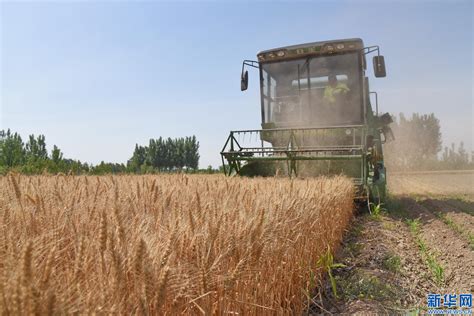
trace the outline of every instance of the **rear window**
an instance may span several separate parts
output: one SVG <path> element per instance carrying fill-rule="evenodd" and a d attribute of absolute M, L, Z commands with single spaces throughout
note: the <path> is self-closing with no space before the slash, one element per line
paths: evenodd
<path fill-rule="evenodd" d="M 328 84 L 328 76 L 322 76 L 320 77 L 311 77 L 310 79 L 311 89 L 325 88 Z M 299 80 L 299 83 L 302 90 L 308 88 L 308 80 L 309 79 L 305 78 Z M 340 82 L 344 83 L 348 81 L 348 79 L 347 75 L 343 74 L 339 75 L 336 75 L 337 81 Z M 298 80 L 293 80 L 292 82 L 292 86 L 294 87 L 298 87 Z"/>

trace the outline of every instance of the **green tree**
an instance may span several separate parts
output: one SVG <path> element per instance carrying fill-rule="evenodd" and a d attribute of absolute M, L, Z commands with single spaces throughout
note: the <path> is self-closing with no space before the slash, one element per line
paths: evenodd
<path fill-rule="evenodd" d="M 6 131 L 0 131 L 0 166 L 4 166 L 8 168 L 19 166 L 24 164 L 26 159 L 26 153 L 22 139 L 20 135 L 16 133 L 12 133 L 9 129 Z"/>
<path fill-rule="evenodd" d="M 54 144 L 51 154 L 51 161 L 52 159 L 53 163 L 58 164 L 63 160 L 63 154 L 59 148 L 55 145 Z"/>
<path fill-rule="evenodd" d="M 48 155 L 46 147 L 45 136 L 43 135 L 39 135 L 36 139 L 34 135 L 30 135 L 25 147 L 27 160 L 31 161 L 44 160 L 48 159 Z"/>
<path fill-rule="evenodd" d="M 127 166 L 130 171 L 133 172 L 140 172 L 141 168 L 141 166 L 145 163 L 147 155 L 147 148 L 136 144 L 134 152 L 132 158 L 127 162 Z"/>
<path fill-rule="evenodd" d="M 146 173 L 156 171 L 164 171 L 181 170 L 184 168 L 197 170 L 199 162 L 199 144 L 195 136 L 190 137 L 180 138 L 173 139 L 171 138 L 164 139 L 161 137 L 149 140 L 148 146 L 140 146 L 136 144 L 134 152 L 132 156 L 127 163 L 128 170 L 132 172 L 137 172 Z"/>
<path fill-rule="evenodd" d="M 92 167 L 90 172 L 93 174 L 98 175 L 108 174 L 113 173 L 111 174 L 123 173 L 127 171 L 127 167 L 123 164 L 117 163 L 107 163 L 103 161 L 100 161 L 102 162 L 98 165 L 94 167 Z"/>
<path fill-rule="evenodd" d="M 193 136 L 189 138 L 188 142 L 187 151 L 187 160 L 186 158 L 187 163 L 187 167 L 196 170 L 198 169 L 200 156 L 199 153 L 199 143 L 194 135 Z"/>
<path fill-rule="evenodd" d="M 176 165 L 176 161 L 175 142 L 170 138 L 169 137 L 166 141 L 165 146 L 165 169 L 171 171 Z"/>

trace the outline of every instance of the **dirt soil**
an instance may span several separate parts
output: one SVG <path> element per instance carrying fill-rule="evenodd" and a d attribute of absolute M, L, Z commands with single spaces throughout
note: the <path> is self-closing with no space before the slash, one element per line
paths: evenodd
<path fill-rule="evenodd" d="M 434 210 L 448 210 L 443 208 L 436 208 L 432 205 L 443 205 L 443 201 L 429 200 L 426 207 L 421 203 L 417 203 L 412 199 L 404 198 L 403 202 L 409 213 L 409 217 L 413 219 L 418 218 L 422 224 L 420 234 L 422 238 L 430 249 L 435 253 L 444 269 L 445 280 L 440 290 L 444 293 L 471 293 L 474 289 L 474 252 L 469 246 L 468 240 L 465 240 L 464 236 L 436 217 L 433 213 Z M 472 221 L 473 217 L 468 214 L 463 214 L 469 217 L 465 221 Z M 458 213 L 459 211 L 455 209 L 455 214 Z"/>
<path fill-rule="evenodd" d="M 462 210 L 461 206 L 456 206 L 456 202 L 461 202 L 463 201 L 451 200 L 443 200 L 431 199 L 427 199 L 421 202 L 425 208 L 430 209 L 436 212 L 444 214 L 447 218 L 451 220 L 457 225 L 464 231 L 469 234 L 474 234 L 474 217 L 467 212 Z M 471 206 L 465 205 L 474 211 L 474 203 L 471 203 Z M 469 204 L 464 202 L 463 204 Z"/>
<path fill-rule="evenodd" d="M 342 263 L 347 267 L 332 269 L 336 283 L 337 297 L 333 293 L 329 279 L 322 283 L 313 298 L 314 303 L 310 310 L 310 314 L 405 314 L 410 312 L 423 313 L 426 309 L 427 294 L 432 293 L 448 294 L 453 293 L 473 293 L 474 286 L 474 208 L 472 180 L 459 173 L 455 173 L 448 179 L 446 173 L 440 173 L 441 179 L 434 173 L 401 175 L 391 182 L 390 190 L 396 192 L 384 206 L 386 210 L 377 216 L 363 213 L 355 217 L 354 221 L 334 259 L 334 263 Z M 456 177 L 462 178 L 454 189 L 442 191 L 446 183 L 456 183 Z"/>

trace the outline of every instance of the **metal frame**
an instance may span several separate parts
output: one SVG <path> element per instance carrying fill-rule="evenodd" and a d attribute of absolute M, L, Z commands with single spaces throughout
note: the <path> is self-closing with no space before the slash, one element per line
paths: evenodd
<path fill-rule="evenodd" d="M 372 91 L 374 92 L 369 92 L 369 94 L 373 94 L 375 95 L 375 99 L 376 111 L 377 112 L 375 112 L 377 116 L 378 114 L 378 96 L 377 92 L 376 92 Z"/>
<path fill-rule="evenodd" d="M 245 65 L 255 68 L 259 69 L 259 67 L 260 63 L 258 61 L 248 60 L 244 60 L 242 64 L 242 72 L 242 76 L 244 71 Z"/>
<path fill-rule="evenodd" d="M 374 45 L 376 46 L 372 46 L 364 47 L 362 50 L 363 54 L 366 55 L 371 53 L 375 51 L 377 51 L 377 56 L 380 56 L 380 49 L 378 45 Z"/>
<path fill-rule="evenodd" d="M 234 172 L 238 174 L 243 166 L 241 162 L 262 161 L 288 161 L 288 174 L 297 176 L 296 161 L 324 160 L 361 160 L 361 171 L 360 178 L 353 178 L 354 182 L 359 185 L 366 184 L 366 169 L 364 165 L 366 162 L 366 154 L 365 150 L 366 144 L 366 125 L 351 125 L 349 126 L 304 127 L 296 128 L 281 128 L 258 130 L 251 130 L 231 131 L 221 151 L 221 158 L 225 175 L 232 175 Z M 352 145 L 305 146 L 298 146 L 296 138 L 308 131 L 329 130 L 334 130 L 336 129 L 351 130 L 353 137 Z M 252 147 L 245 147 L 240 144 L 235 135 L 248 134 L 252 135 L 254 132 L 263 141 L 262 133 L 286 133 L 287 139 L 286 146 Z M 360 136 L 360 140 L 356 140 L 356 130 L 361 131 Z M 228 163 L 228 168 L 225 164 L 226 159 Z"/>

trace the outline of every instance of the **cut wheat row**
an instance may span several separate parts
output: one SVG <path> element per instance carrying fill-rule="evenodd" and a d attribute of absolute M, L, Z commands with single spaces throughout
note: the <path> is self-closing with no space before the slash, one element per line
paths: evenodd
<path fill-rule="evenodd" d="M 85 176 L 23 176 L 11 174 L 0 178 L 0 314 L 130 313 L 174 315 L 179 313 L 190 314 L 250 314 L 301 313 L 305 306 L 305 293 L 311 292 L 312 277 L 322 275 L 315 263 L 328 247 L 336 247 L 352 215 L 353 203 L 353 186 L 348 179 L 341 177 L 303 180 L 226 178 L 221 176 L 194 176 L 180 175 L 91 177 Z"/>

